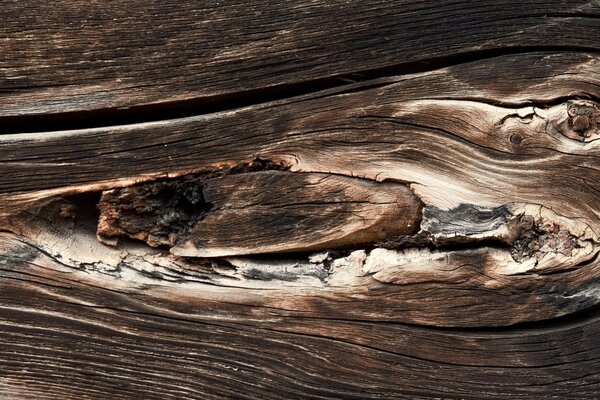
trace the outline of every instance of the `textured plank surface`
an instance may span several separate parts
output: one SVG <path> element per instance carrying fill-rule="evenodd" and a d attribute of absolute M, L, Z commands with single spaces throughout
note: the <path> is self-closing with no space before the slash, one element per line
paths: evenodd
<path fill-rule="evenodd" d="M 461 177 L 471 170 L 487 169 L 499 176 L 503 167 L 510 168 L 517 174 L 544 174 L 543 179 L 554 176 L 543 169 L 528 170 L 520 167 L 533 160 L 563 176 L 565 184 L 576 184 L 578 180 L 566 179 L 570 173 L 563 163 L 583 162 L 585 154 L 593 157 L 598 142 L 588 137 L 588 144 L 566 137 L 573 129 L 561 126 L 568 118 L 567 101 L 571 98 L 600 99 L 600 58 L 592 54 L 536 54 L 508 56 L 455 66 L 431 72 L 384 79 L 291 99 L 201 116 L 149 123 L 92 129 L 0 136 L 2 185 L 0 195 L 76 186 L 113 186 L 152 177 L 233 166 L 259 158 L 276 161 L 302 171 L 339 173 L 381 180 L 391 178 L 414 182 L 427 170 Z M 473 184 L 475 192 L 493 187 L 488 183 L 484 185 Z M 547 119 L 553 129 L 545 131 Z M 535 183 L 543 186 L 545 181 L 537 179 Z M 511 183 L 501 178 L 500 183 Z"/>
<path fill-rule="evenodd" d="M 9 135 L 2 138 L 4 211 L 8 212 L 25 200 L 38 200 L 48 195 L 121 186 L 159 176 L 232 165 L 258 156 L 287 164 L 293 170 L 363 177 L 367 179 L 409 182 L 412 190 L 430 207 L 451 209 L 465 203 L 490 208 L 509 205 L 514 215 L 525 212 L 543 217 L 536 205 L 541 204 L 546 211 L 545 218 L 558 223 L 561 215 L 574 220 L 561 222 L 563 229 L 581 236 L 590 246 L 564 265 L 562 269 L 580 278 L 565 278 L 564 283 L 573 290 L 586 290 L 595 280 L 595 263 L 577 271 L 571 269 L 595 254 L 597 216 L 597 142 L 593 125 L 590 137 L 580 140 L 569 124 L 568 98 L 578 96 L 598 97 L 598 59 L 591 55 L 557 55 L 539 54 L 522 57 L 504 57 L 386 81 L 384 86 L 345 93 L 333 92 L 221 114 L 157 123 L 48 134 Z M 541 307 L 531 285 L 546 293 L 544 282 L 525 282 L 522 290 L 530 310 L 518 316 L 505 315 L 496 322 L 545 318 L 570 312 L 562 308 L 563 294 L 558 294 L 560 306 L 552 302 Z M 500 276 L 536 270 L 537 264 L 500 269 Z M 529 66 L 536 80 L 512 73 L 519 63 Z M 596 302 L 592 296 L 585 302 L 573 301 L 571 306 L 578 310 Z M 466 249 L 467 260 L 477 259 L 477 249 Z M 556 268 L 551 261 L 540 264 L 547 272 Z M 457 264 L 471 268 L 458 252 Z M 457 315 L 443 309 L 444 321 Z M 562 60 L 563 74 L 555 73 Z M 45 174 L 38 175 L 39 168 L 44 168 Z M 511 257 L 507 248 L 502 254 Z"/>
<path fill-rule="evenodd" d="M 306 90 L 306 82 L 338 84 L 348 79 L 363 79 L 372 75 L 369 71 L 392 67 L 399 68 L 401 73 L 416 69 L 432 69 L 440 63 L 449 64 L 463 55 L 484 56 L 490 52 L 521 52 L 527 49 L 599 50 L 600 14 L 598 1 L 580 0 L 529 1 L 525 6 L 521 1 L 449 1 L 433 2 L 397 1 L 392 5 L 387 1 L 260 1 L 249 4 L 245 1 L 225 1 L 217 4 L 205 1 L 130 0 L 126 3 L 108 4 L 96 1 L 66 0 L 44 4 L 28 1 L 2 1 L 0 9 L 0 55 L 0 116 L 106 109 L 195 99 L 236 97 L 256 101 L 254 90 L 280 87 L 277 96 L 289 96 L 289 89 Z M 201 113 L 204 102 L 188 105 Z M 114 113 L 106 113 L 103 118 L 115 119 Z"/>
<path fill-rule="evenodd" d="M 593 290 L 597 275 L 598 209 L 597 126 L 590 125 L 585 138 L 574 131 L 569 114 L 573 97 L 598 98 L 598 57 L 589 54 L 540 54 L 492 59 L 433 72 L 382 80 L 382 86 L 327 92 L 227 113 L 157 123 L 57 133 L 4 136 L 2 145 L 8 160 L 3 164 L 4 212 L 25 201 L 39 201 L 53 195 L 123 186 L 160 176 L 231 166 L 258 157 L 277 162 L 296 172 L 333 173 L 395 184 L 402 190 L 407 184 L 429 210 L 420 227 L 439 246 L 468 245 L 440 252 L 416 249 L 407 256 L 377 251 L 370 260 L 344 263 L 351 272 L 332 276 L 324 286 L 342 285 L 372 300 L 344 308 L 345 315 L 448 326 L 490 326 L 551 318 L 588 308 L 598 302 Z M 39 236 L 46 228 L 29 224 L 22 233 L 52 254 L 66 257 L 59 238 L 74 236 L 69 227 L 65 233 Z M 524 234 L 512 224 L 523 214 L 534 220 Z M 73 265 L 87 258 L 80 253 L 70 255 Z M 513 73 L 517 66 L 529 67 L 529 75 Z M 389 283 L 411 284 L 414 290 L 398 289 Z M 263 224 L 256 227 L 267 235 L 273 228 Z M 500 219 L 484 217 L 503 208 Z M 39 214 L 53 222 L 57 213 Z M 109 268 L 119 265 L 105 254 Z M 212 233 L 227 238 L 230 229 Z M 6 229 L 24 225 L 10 222 Z M 300 310 L 316 312 L 312 305 Z M 36 175 L 41 166 L 47 174 Z M 386 307 L 376 304 L 384 297 Z M 100 262 L 99 255 L 87 257 Z M 312 296 L 312 282 L 306 295 Z"/>
<path fill-rule="evenodd" d="M 6 398 L 142 398 L 146 399 L 205 398 L 277 399 L 288 398 L 408 398 L 521 399 L 557 397 L 573 399 L 596 398 L 600 383 L 598 336 L 600 331 L 597 312 L 575 319 L 511 330 L 442 330 L 395 323 L 369 322 L 342 318 L 334 311 L 350 298 L 330 302 L 322 317 L 312 317 L 286 309 L 292 302 L 269 308 L 240 302 L 235 287 L 198 286 L 193 275 L 186 274 L 173 284 L 174 271 L 169 275 L 138 275 L 136 287 L 119 279 L 94 279 L 92 270 L 83 271 L 62 266 L 27 245 L 19 244 L 3 251 L 0 334 L 0 389 Z M 431 290 L 438 296 L 448 295 Z"/>
<path fill-rule="evenodd" d="M 179 2 L 82 3 L 72 0 L 43 5 L 28 1 L 8 2 L 0 10 L 0 111 L 0 399 L 336 398 L 595 399 L 600 390 L 599 337 L 600 218 L 600 58 L 598 46 L 600 5 L 597 1 L 503 2 L 255 2 L 251 4 Z"/>

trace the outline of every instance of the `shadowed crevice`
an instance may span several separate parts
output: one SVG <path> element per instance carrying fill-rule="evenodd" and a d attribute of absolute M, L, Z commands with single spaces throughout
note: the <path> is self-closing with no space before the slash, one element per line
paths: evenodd
<path fill-rule="evenodd" d="M 343 94 L 366 90 L 391 84 L 380 78 L 427 72 L 458 65 L 504 56 L 531 53 L 598 53 L 597 49 L 573 46 L 517 46 L 466 52 L 423 60 L 396 64 L 374 69 L 357 71 L 351 73 L 331 76 L 300 82 L 276 85 L 262 88 L 183 100 L 139 105 L 123 108 L 110 108 L 94 110 L 37 115 L 33 114 L 18 116 L 0 116 L 0 134 L 10 134 L 88 129 L 176 119 L 222 112 L 277 101 L 284 101 L 291 98 L 313 95 L 317 92 L 331 90 L 326 95 Z"/>

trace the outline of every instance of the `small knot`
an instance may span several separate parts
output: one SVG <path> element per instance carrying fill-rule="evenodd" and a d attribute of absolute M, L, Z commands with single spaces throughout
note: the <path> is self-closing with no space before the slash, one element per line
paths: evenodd
<path fill-rule="evenodd" d="M 572 123 L 573 130 L 581 134 L 583 133 L 589 128 L 590 124 L 589 118 L 583 115 L 577 115 L 577 116 L 573 118 Z"/>
<path fill-rule="evenodd" d="M 513 134 L 512 134 L 509 139 L 511 143 L 517 145 L 521 144 L 523 139 L 521 135 L 517 133 Z"/>
<path fill-rule="evenodd" d="M 591 136 L 596 125 L 600 123 L 600 110 L 597 105 L 589 101 L 580 100 L 576 101 L 569 101 L 567 104 L 567 113 L 569 117 L 569 125 L 580 137 L 587 138 Z"/>

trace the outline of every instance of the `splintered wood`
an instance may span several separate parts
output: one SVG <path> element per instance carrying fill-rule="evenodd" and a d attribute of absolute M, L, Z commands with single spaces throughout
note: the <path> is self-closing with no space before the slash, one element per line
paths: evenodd
<path fill-rule="evenodd" d="M 600 5 L 592 1 L 504 2 L 293 2 L 276 7 L 263 1 L 224 5 L 185 1 L 127 1 L 125 6 L 67 0 L 57 5 L 41 5 L 25 0 L 0 6 L 0 112 L 0 344 L 0 399 L 169 399 L 300 399 L 463 398 L 467 399 L 598 398 L 600 385 L 600 113 Z"/>
<path fill-rule="evenodd" d="M 480 303 L 485 313 L 467 317 L 460 307 L 440 303 L 440 313 L 431 313 L 430 302 L 414 304 L 411 314 L 377 311 L 378 318 L 448 326 L 502 325 L 551 318 L 587 308 L 600 300 L 589 288 L 595 282 L 598 248 L 597 184 L 600 173 L 593 162 L 599 154 L 595 101 L 562 99 L 571 90 L 548 77 L 561 101 L 554 101 L 535 84 L 530 91 L 548 103 L 499 106 L 502 97 L 489 90 L 487 102 L 466 98 L 455 77 L 469 75 L 469 91 L 485 94 L 489 83 L 484 75 L 476 82 L 477 71 L 509 68 L 520 62 L 536 65 L 561 59 L 562 55 L 529 55 L 480 61 L 445 69 L 447 98 L 433 98 L 415 99 L 412 89 L 431 86 L 432 72 L 385 80 L 379 87 L 356 87 L 349 93 L 337 90 L 297 100 L 242 109 L 235 113 L 157 123 L 52 134 L 43 139 L 44 147 L 72 146 L 82 154 L 93 152 L 96 156 L 71 160 L 82 168 L 62 176 L 60 187 L 53 173 L 40 177 L 34 184 L 46 190 L 33 190 L 23 178 L 36 171 L 21 165 L 21 174 L 2 178 L 23 189 L 19 194 L 5 193 L 7 228 L 33 240 L 32 244 L 73 267 L 85 265 L 102 271 L 151 270 L 158 268 L 194 268 L 195 260 L 208 267 L 208 281 L 281 291 L 304 286 L 309 299 L 316 287 L 343 296 L 361 287 L 371 297 L 379 290 L 397 295 L 395 306 L 388 299 L 385 310 L 402 307 L 406 299 L 388 284 L 433 284 L 440 292 L 453 285 L 463 293 L 473 289 L 472 298 L 484 301 L 478 287 L 490 288 L 492 297 L 517 285 L 526 305 L 516 315 L 509 304 Z M 60 174 L 61 168 L 50 163 L 54 156 L 39 153 L 40 138 L 32 135 L 13 135 L 5 142 L 18 156 L 31 158 Z M 597 88 L 599 59 L 583 55 L 564 79 L 595 82 L 586 88 Z M 94 139 L 103 137 L 134 144 L 143 137 L 144 144 L 107 155 L 97 150 Z M 514 75 L 512 102 L 525 102 L 527 82 Z M 369 304 L 356 303 L 352 314 L 374 315 Z M 121 162 L 128 175 L 103 167 L 109 160 Z M 563 285 L 558 295 L 550 284 L 550 275 Z M 83 201 L 72 193 L 97 193 Z M 76 251 L 62 249 L 72 247 L 77 237 L 83 240 Z M 162 144 L 167 131 L 173 137 L 172 144 Z M 10 207 L 18 202 L 25 212 L 13 212 Z M 311 300 L 303 300 L 301 310 L 311 309 Z M 206 140 L 218 140 L 218 146 L 206 148 Z M 583 301 L 569 301 L 578 293 L 585 293 Z M 262 254 L 272 258 L 238 258 Z M 77 171 L 96 170 L 94 177 Z M 134 285 L 148 278 L 130 278 Z M 586 123 L 572 121 L 576 117 L 587 118 Z M 275 121 L 292 120 L 285 127 Z M 98 214 L 88 212 L 99 203 Z M 177 158 L 179 163 L 170 167 L 170 159 Z M 243 121 L 243 130 L 238 130 L 236 121 Z M 215 138 L 211 132 L 229 132 Z M 271 265 L 280 256 L 280 268 Z M 204 263 L 203 257 L 218 258 Z M 95 242 L 96 235 L 105 245 Z"/>
<path fill-rule="evenodd" d="M 172 248 L 171 252 L 177 256 L 211 257 L 291 251 L 308 251 L 358 247 L 401 236 L 417 233 L 420 219 L 420 202 L 406 186 L 383 183 L 327 174 L 307 174 L 278 171 L 265 171 L 211 178 L 187 177 L 156 183 L 148 183 L 103 193 L 99 206 L 101 212 L 97 235 L 104 241 L 122 235 L 144 240 L 152 246 L 166 245 Z"/>
<path fill-rule="evenodd" d="M 597 184 L 600 174 L 594 163 L 599 154 L 597 102 L 578 99 L 598 88 L 600 59 L 589 54 L 529 54 L 483 60 L 439 70 L 380 80 L 377 86 L 358 84 L 292 100 L 247 107 L 234 112 L 144 124 L 51 133 L 44 136 L 29 134 L 7 136 L 2 146 L 11 150 L 3 169 L 19 168 L 19 174 L 4 174 L 5 185 L 21 188 L 2 192 L 6 229 L 20 233 L 36 246 L 73 266 L 90 264 L 108 270 L 135 264 L 130 254 L 146 251 L 161 265 L 193 265 L 192 259 L 234 257 L 260 255 L 285 258 L 288 252 L 299 266 L 318 258 L 319 279 L 304 279 L 308 267 L 289 268 L 289 274 L 269 273 L 273 259 L 251 259 L 228 266 L 228 259 L 207 262 L 214 280 L 232 279 L 236 285 L 282 289 L 304 281 L 310 294 L 313 287 L 366 287 L 381 283 L 415 284 L 450 267 L 457 273 L 442 275 L 452 285 L 472 267 L 484 274 L 472 282 L 494 288 L 512 285 L 516 279 L 577 271 L 577 279 L 565 280 L 563 293 L 580 290 L 594 280 L 598 247 Z M 495 307 L 493 325 L 534 320 L 565 314 L 564 308 L 551 307 L 515 315 L 503 313 Z M 562 79 L 555 78 L 552 69 L 540 68 L 535 79 L 509 73 L 516 66 L 563 65 Z M 483 323 L 448 310 L 444 318 L 426 322 L 436 325 L 475 325 Z M 71 247 L 78 236 L 95 255 L 61 249 Z M 530 301 L 549 295 L 543 285 L 523 294 Z M 502 85 L 492 86 L 486 73 L 492 69 L 505 78 Z M 391 315 L 404 321 L 424 323 L 422 314 Z M 571 306 L 582 310 L 599 301 L 593 296 Z M 64 155 L 39 152 L 45 148 L 73 148 Z M 37 177 L 35 165 L 43 165 L 48 174 Z M 64 163 L 79 166 L 65 174 Z M 104 245 L 89 243 L 95 235 Z M 120 171 L 106 166 L 119 162 Z M 19 159 L 33 160 L 25 166 Z"/>

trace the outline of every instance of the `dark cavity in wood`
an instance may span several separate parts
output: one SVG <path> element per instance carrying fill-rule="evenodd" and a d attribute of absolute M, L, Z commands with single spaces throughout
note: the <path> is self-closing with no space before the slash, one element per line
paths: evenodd
<path fill-rule="evenodd" d="M 101 215 L 98 225 L 97 237 L 105 244 L 116 245 L 116 237 L 125 236 L 145 241 L 149 245 L 153 247 L 166 246 L 174 246 L 180 238 L 186 236 L 193 227 L 212 206 L 204 200 L 203 186 L 198 176 L 191 175 L 171 180 L 162 180 L 104 192 L 101 198 L 99 206 Z"/>
<path fill-rule="evenodd" d="M 175 246 L 187 238 L 192 229 L 212 208 L 212 204 L 205 199 L 203 180 L 228 175 L 269 170 L 286 170 L 286 165 L 258 158 L 247 163 L 243 163 L 230 168 L 202 174 L 191 174 L 176 178 L 159 180 L 103 192 L 99 204 L 100 216 L 97 229 L 97 236 L 100 241 L 109 245 L 117 245 L 117 237 L 128 237 L 146 242 L 150 247 Z"/>
<path fill-rule="evenodd" d="M 375 246 L 377 248 L 382 248 L 392 250 L 400 250 L 410 248 L 414 248 L 419 247 L 424 248 L 428 248 L 431 250 L 435 249 L 436 247 L 428 237 L 424 235 L 407 235 L 405 236 L 401 236 L 383 241 L 376 243 Z"/>

